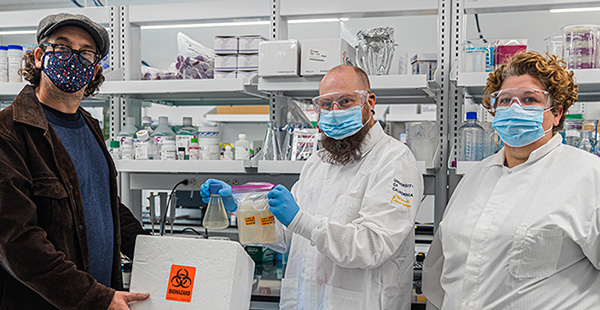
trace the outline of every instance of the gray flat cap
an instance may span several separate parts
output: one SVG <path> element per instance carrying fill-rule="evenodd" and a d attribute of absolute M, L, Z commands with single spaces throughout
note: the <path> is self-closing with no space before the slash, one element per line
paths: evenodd
<path fill-rule="evenodd" d="M 81 27 L 89 33 L 94 40 L 101 58 L 107 55 L 109 50 L 109 36 L 105 28 L 90 19 L 86 16 L 78 14 L 60 13 L 59 14 L 49 15 L 42 19 L 38 24 L 37 37 L 38 44 L 41 44 L 52 32 L 60 27 L 69 25 Z"/>

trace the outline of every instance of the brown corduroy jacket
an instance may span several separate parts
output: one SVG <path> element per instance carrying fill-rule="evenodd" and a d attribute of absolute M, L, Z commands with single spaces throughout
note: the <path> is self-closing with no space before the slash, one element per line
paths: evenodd
<path fill-rule="evenodd" d="M 117 193 L 116 170 L 104 143 L 102 133 L 98 123 L 89 113 L 80 107 L 81 114 L 101 146 L 109 166 L 111 201 L 107 206 L 112 208 L 114 232 L 114 251 L 112 277 L 112 289 L 100 284 L 89 274 L 89 256 L 83 206 L 75 168 L 67 151 L 47 120 L 42 107 L 36 98 L 33 86 L 26 86 L 14 100 L 13 104 L 0 112 L 0 310 L 92 309 L 107 310 L 116 289 L 122 289 L 120 251 L 132 258 L 135 239 L 138 234 L 147 234 L 126 206 L 120 203 Z"/>

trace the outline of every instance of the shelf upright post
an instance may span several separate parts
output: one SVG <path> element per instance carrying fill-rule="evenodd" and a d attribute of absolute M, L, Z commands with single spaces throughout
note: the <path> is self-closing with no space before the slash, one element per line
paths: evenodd
<path fill-rule="evenodd" d="M 280 15 L 281 0 L 272 0 L 272 3 L 270 15 L 270 40 L 280 40 L 287 39 L 287 21 Z M 269 92 L 270 115 L 269 120 L 273 122 L 278 126 L 282 126 L 287 123 L 287 98 L 278 92 Z"/>

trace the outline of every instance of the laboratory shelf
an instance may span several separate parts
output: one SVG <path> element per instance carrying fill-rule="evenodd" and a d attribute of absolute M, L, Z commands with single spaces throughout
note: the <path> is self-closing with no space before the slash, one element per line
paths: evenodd
<path fill-rule="evenodd" d="M 465 174 L 478 164 L 481 162 L 479 161 L 457 161 L 456 164 L 456 174 L 463 175 Z"/>
<path fill-rule="evenodd" d="M 258 161 L 258 173 L 281 174 L 300 174 L 301 171 L 304 165 L 305 161 Z"/>
<path fill-rule="evenodd" d="M 330 0 L 326 1 L 316 0 L 308 0 L 302 1 L 288 0 L 286 1 L 281 1 L 281 10 L 280 15 L 289 19 L 311 18 L 309 19 L 334 17 L 335 18 L 346 17 L 373 17 L 434 15 L 438 14 L 438 0 L 406 1 L 398 1 L 376 0 L 369 1 L 367 6 L 363 0 Z"/>
<path fill-rule="evenodd" d="M 584 70 L 573 70 L 576 83 L 579 87 L 578 94 L 578 101 L 581 102 L 600 101 L 600 69 L 586 69 Z M 480 102 L 483 96 L 484 90 L 489 72 L 463 72 L 458 74 L 457 82 L 457 86 L 465 90 L 467 94 L 473 98 L 476 102 Z"/>
<path fill-rule="evenodd" d="M 207 121 L 215 122 L 238 123 L 242 123 L 247 122 L 245 123 L 258 122 L 269 122 L 269 114 L 204 114 Z"/>
<path fill-rule="evenodd" d="M 467 14 L 484 13 L 506 13 L 513 12 L 536 11 L 542 11 L 554 9 L 583 8 L 600 6 L 600 1 L 594 0 L 575 0 L 571 1 L 559 0 L 530 0 L 526 1 L 520 0 L 504 0 L 500 1 L 496 0 L 471 0 L 469 1 L 464 1 L 464 8 Z"/>
<path fill-rule="evenodd" d="M 405 103 L 435 103 L 435 92 L 430 87 L 433 81 L 428 81 L 426 75 L 387 75 L 385 76 L 370 76 L 371 88 L 372 92 L 376 94 L 378 103 L 384 104 Z M 319 85 L 322 76 L 316 76 L 312 77 L 260 77 L 258 83 L 258 91 L 282 92 L 285 96 L 305 99 L 309 99 L 318 95 Z"/>
<path fill-rule="evenodd" d="M 121 95 L 136 99 L 161 101 L 165 101 L 174 105 L 200 105 L 205 104 L 216 105 L 227 104 L 225 105 L 238 104 L 268 104 L 265 95 L 258 92 L 255 85 L 246 84 L 243 79 L 201 79 L 197 80 L 144 80 L 122 81 L 107 81 L 101 87 L 101 95 Z"/>
<path fill-rule="evenodd" d="M 150 173 L 244 173 L 246 172 L 243 161 L 229 160 L 115 160 L 116 167 L 119 172 Z"/>
<path fill-rule="evenodd" d="M 215 22 L 249 20 L 253 20 L 258 19 L 267 21 L 269 10 L 273 1 L 267 0 L 241 0 L 233 1 L 230 0 L 226 1 L 204 1 L 196 3 L 191 2 L 185 3 L 152 4 L 146 5 L 135 5 L 129 6 L 129 22 L 140 26 L 151 25 L 162 25 L 166 23 L 171 23 L 184 26 L 186 24 L 206 21 Z M 266 27 L 269 22 L 265 22 Z"/>

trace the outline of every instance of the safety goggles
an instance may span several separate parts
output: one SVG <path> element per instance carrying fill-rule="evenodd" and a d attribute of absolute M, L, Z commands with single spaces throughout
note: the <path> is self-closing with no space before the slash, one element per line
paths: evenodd
<path fill-rule="evenodd" d="M 545 109 L 552 107 L 553 102 L 549 92 L 543 90 L 528 88 L 508 88 L 510 89 L 505 89 L 494 92 L 490 95 L 490 111 L 493 112 L 504 107 L 506 108 L 515 103 L 519 104 L 522 108 L 535 107 L 541 107 Z"/>
<path fill-rule="evenodd" d="M 342 110 L 350 108 L 355 106 L 362 105 L 366 102 L 369 92 L 365 90 L 353 90 L 355 91 L 338 92 L 330 93 L 319 96 L 312 98 L 312 102 L 317 113 L 320 113 L 321 110 L 325 110 L 329 111 L 334 109 L 334 105 L 335 105 Z"/>

